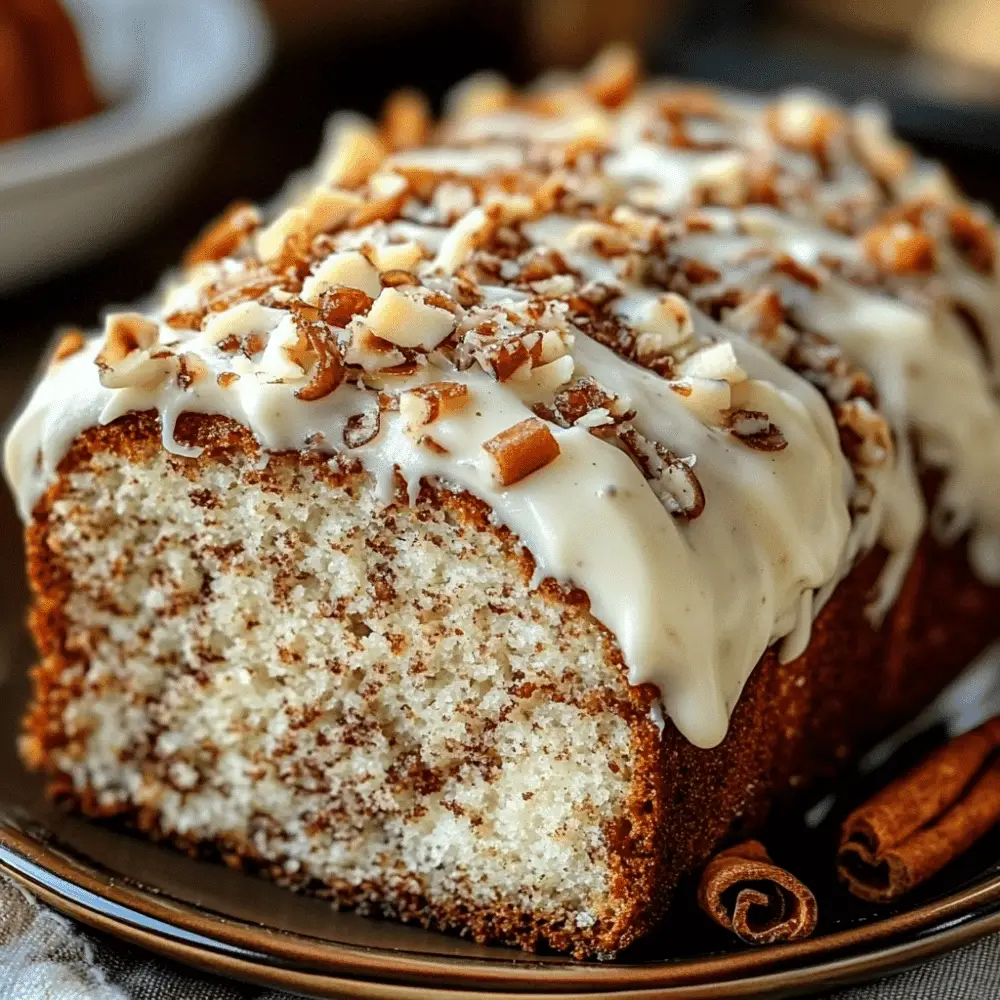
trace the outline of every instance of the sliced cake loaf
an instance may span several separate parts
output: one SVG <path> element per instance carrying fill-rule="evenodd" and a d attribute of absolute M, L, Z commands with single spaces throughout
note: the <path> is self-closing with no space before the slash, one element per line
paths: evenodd
<path fill-rule="evenodd" d="M 50 774 L 52 793 L 82 809 L 357 907 L 521 945 L 611 956 L 653 926 L 677 883 L 729 833 L 757 824 L 777 798 L 837 765 L 936 692 L 995 633 L 1000 571 L 1000 414 L 988 374 L 999 339 L 991 220 L 958 200 L 938 168 L 916 160 L 869 109 L 850 114 L 800 94 L 767 104 L 656 84 L 637 89 L 633 63 L 610 52 L 585 77 L 516 94 L 489 77 L 462 85 L 437 126 L 410 97 L 390 101 L 380 125 L 339 117 L 310 182 L 296 182 L 266 226 L 255 208 L 238 205 L 204 235 L 149 314 L 111 313 L 98 336 L 63 338 L 7 440 L 7 472 L 26 520 L 39 664 L 21 746 L 25 762 Z"/>

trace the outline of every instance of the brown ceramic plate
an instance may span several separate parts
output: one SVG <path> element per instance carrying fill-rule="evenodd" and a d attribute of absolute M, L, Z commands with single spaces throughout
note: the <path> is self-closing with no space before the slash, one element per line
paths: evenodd
<path fill-rule="evenodd" d="M 334 911 L 326 903 L 283 890 L 266 881 L 193 860 L 120 831 L 60 814 L 44 801 L 39 781 L 24 772 L 15 756 L 13 736 L 26 694 L 25 668 L 31 654 L 22 630 L 11 620 L 0 633 L 0 673 L 7 674 L 0 699 L 0 867 L 58 909 L 93 926 L 176 959 L 224 974 L 320 996 L 424 998 L 455 990 L 477 990 L 495 998 L 527 993 L 578 997 L 613 990 L 616 996 L 725 997 L 806 993 L 838 983 L 882 975 L 1000 927 L 1000 830 L 898 906 L 879 909 L 853 899 L 835 883 L 831 863 L 838 819 L 847 808 L 941 737 L 941 730 L 928 730 L 894 754 L 879 772 L 845 782 L 823 821 L 809 825 L 804 814 L 785 815 L 774 821 L 765 838 L 777 860 L 789 866 L 815 890 L 820 902 L 821 925 L 810 941 L 756 950 L 736 944 L 688 902 L 694 894 L 687 886 L 668 926 L 612 963 L 576 962 L 554 955 L 532 956 L 502 947 L 483 947 L 462 939 Z"/>

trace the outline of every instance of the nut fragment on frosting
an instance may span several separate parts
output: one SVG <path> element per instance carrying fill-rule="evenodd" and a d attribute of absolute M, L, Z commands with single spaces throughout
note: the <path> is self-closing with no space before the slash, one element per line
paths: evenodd
<path fill-rule="evenodd" d="M 800 92 L 783 96 L 768 108 L 765 115 L 765 122 L 772 135 L 780 142 L 792 149 L 821 157 L 825 155 L 826 148 L 833 138 L 845 130 L 846 124 L 842 113 L 810 93 Z"/>
<path fill-rule="evenodd" d="M 382 163 L 386 151 L 383 143 L 371 123 L 358 115 L 344 114 L 336 117 L 331 124 L 331 135 L 328 142 L 329 152 L 322 167 L 323 179 L 328 186 L 352 189 L 359 187 Z"/>
<path fill-rule="evenodd" d="M 880 224 L 869 229 L 862 237 L 863 246 L 871 262 L 884 271 L 897 274 L 931 272 L 935 263 L 935 243 L 930 235 L 905 221 L 900 221 L 890 224 Z"/>
<path fill-rule="evenodd" d="M 760 411 L 738 408 L 733 408 L 725 414 L 727 427 L 731 434 L 747 446 L 759 451 L 780 451 L 787 447 L 787 442 L 780 430 L 770 420 L 767 414 Z"/>
<path fill-rule="evenodd" d="M 494 436 L 482 445 L 491 460 L 492 474 L 501 486 L 511 486 L 521 481 L 534 472 L 546 466 L 560 456 L 560 449 L 557 441 L 544 422 L 537 418 L 528 418 Z"/>
<path fill-rule="evenodd" d="M 303 283 L 301 297 L 306 302 L 318 306 L 322 293 L 336 286 L 346 286 L 360 289 L 373 299 L 378 296 L 382 288 L 378 271 L 366 257 L 358 251 L 349 250 L 332 254 L 320 263 L 314 271 Z"/>
<path fill-rule="evenodd" d="M 694 328 L 689 306 L 682 297 L 672 292 L 667 292 L 645 305 L 636 317 L 635 326 L 639 334 L 636 340 L 636 354 L 641 363 L 647 364 L 671 352 L 671 350 L 692 337 Z"/>
<path fill-rule="evenodd" d="M 410 431 L 416 431 L 433 423 L 441 417 L 445 417 L 461 411 L 470 401 L 470 391 L 466 384 L 458 382 L 436 382 L 422 385 L 410 390 L 405 391 L 400 395 L 399 406 L 400 415 Z"/>
<path fill-rule="evenodd" d="M 233 254 L 260 225 L 260 214 L 256 207 L 247 202 L 237 202 L 232 205 L 214 222 L 203 232 L 185 254 L 184 261 L 185 267 L 193 267 L 199 264 L 217 261 Z"/>
<path fill-rule="evenodd" d="M 395 150 L 422 145 L 427 140 L 431 126 L 431 114 L 427 99 L 421 92 L 409 89 L 395 91 L 385 102 L 379 124 L 382 138 L 390 150 Z"/>
<path fill-rule="evenodd" d="M 82 350 L 86 342 L 82 332 L 78 330 L 69 330 L 63 334 L 53 351 L 50 363 L 55 364 L 65 360 Z"/>
<path fill-rule="evenodd" d="M 400 347 L 411 348 L 421 347 L 429 352 L 451 334 L 455 326 L 455 316 L 439 306 L 428 304 L 416 296 L 393 288 L 385 288 L 379 294 L 367 315 L 366 322 L 378 338 Z"/>
<path fill-rule="evenodd" d="M 705 508 L 706 498 L 700 482 L 692 469 L 693 459 L 681 459 L 662 444 L 647 438 L 630 425 L 625 425 L 619 432 L 619 439 L 649 482 L 654 491 L 672 515 L 683 520 L 693 520 L 701 516 Z"/>
<path fill-rule="evenodd" d="M 159 329 L 157 324 L 137 313 L 110 314 L 107 320 L 103 346 L 95 359 L 95 364 L 99 370 L 101 384 L 108 388 L 120 388 L 153 384 L 161 381 L 176 368 L 176 355 L 165 349 L 152 355 L 151 350 L 159 345 Z"/>

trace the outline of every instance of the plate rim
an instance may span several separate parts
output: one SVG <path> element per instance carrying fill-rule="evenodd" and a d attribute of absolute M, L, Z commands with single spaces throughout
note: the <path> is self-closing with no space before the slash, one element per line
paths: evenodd
<path fill-rule="evenodd" d="M 343 996 L 344 983 L 391 982 L 396 996 L 419 1000 L 433 995 L 412 984 L 430 980 L 444 989 L 463 989 L 499 998 L 547 991 L 552 997 L 593 996 L 606 992 L 627 996 L 714 997 L 763 996 L 873 978 L 967 943 L 1000 927 L 1000 873 L 934 901 L 891 916 L 806 941 L 669 963 L 631 965 L 536 961 L 513 952 L 509 962 L 471 956 L 434 955 L 329 941 L 224 916 L 110 873 L 72 851 L 42 842 L 0 811 L 0 869 L 56 909 L 92 927 L 181 962 L 250 981 L 327 996 Z M 353 995 L 376 998 L 387 994 L 362 991 Z M 415 992 L 403 994 L 398 990 L 408 984 Z"/>

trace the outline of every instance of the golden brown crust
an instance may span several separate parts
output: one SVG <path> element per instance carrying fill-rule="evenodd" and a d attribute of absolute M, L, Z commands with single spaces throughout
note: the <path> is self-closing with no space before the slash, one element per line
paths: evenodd
<path fill-rule="evenodd" d="M 616 712 L 630 725 L 635 764 L 627 815 L 606 829 L 614 917 L 583 931 L 556 914 L 537 916 L 506 906 L 477 909 L 461 903 L 431 903 L 417 891 L 366 885 L 299 886 L 336 897 L 341 905 L 377 908 L 428 926 L 461 930 L 480 941 L 499 940 L 533 950 L 542 944 L 580 956 L 616 953 L 650 929 L 663 912 L 680 877 L 697 868 L 725 837 L 758 826 L 772 805 L 805 783 L 833 772 L 874 737 L 918 709 L 993 636 L 1000 594 L 972 580 L 961 551 L 924 542 L 895 607 L 878 633 L 872 630 L 863 613 L 885 557 L 879 551 L 863 559 L 816 619 L 808 651 L 793 663 L 781 664 L 774 648 L 765 655 L 746 684 L 723 744 L 711 750 L 696 749 L 668 722 L 661 738 L 648 713 L 655 693 L 647 686 L 628 689 L 628 701 L 604 699 L 594 710 Z M 67 476 L 100 452 L 113 452 L 128 461 L 142 461 L 162 446 L 156 413 L 132 414 L 80 436 L 60 465 L 60 477 L 39 502 L 27 532 L 29 574 L 36 599 L 29 621 L 42 658 L 33 673 L 35 699 L 26 719 L 21 751 L 28 766 L 49 772 L 51 793 L 92 816 L 116 816 L 151 837 L 163 837 L 154 810 L 103 806 L 92 793 L 78 793 L 53 762 L 53 752 L 67 743 L 61 720 L 85 666 L 85 643 L 67 644 L 67 621 L 63 609 L 72 585 L 63 558 L 47 544 L 53 505 L 68 488 Z M 205 448 L 200 459 L 170 458 L 182 476 L 201 463 L 226 461 L 236 453 L 257 455 L 259 448 L 248 430 L 224 418 L 185 413 L 175 429 L 178 440 Z M 521 574 L 531 575 L 534 562 L 509 531 L 491 524 L 487 506 L 471 495 L 442 492 L 424 484 L 419 502 L 447 505 L 455 515 L 498 537 Z M 288 885 L 296 881 L 259 857 L 248 842 L 197 843 L 176 837 L 168 838 L 190 853 L 213 853 L 232 865 L 262 870 Z M 338 484 L 362 473 L 347 460 L 330 467 L 329 456 L 304 452 L 273 456 L 271 461 L 321 465 Z M 568 614 L 590 616 L 587 595 L 546 581 L 540 589 L 544 599 L 560 603 Z M 609 667 L 625 673 L 625 666 L 610 634 L 604 630 Z"/>

